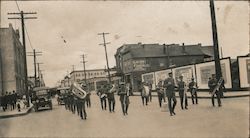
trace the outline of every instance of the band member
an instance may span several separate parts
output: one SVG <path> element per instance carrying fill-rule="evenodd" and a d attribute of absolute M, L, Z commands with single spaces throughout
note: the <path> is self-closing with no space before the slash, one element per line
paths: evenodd
<path fill-rule="evenodd" d="M 198 83 L 194 82 L 194 78 L 192 78 L 190 83 L 189 84 L 189 90 L 191 94 L 192 102 L 194 104 L 198 104 L 197 89 L 197 84 Z"/>
<path fill-rule="evenodd" d="M 141 95 L 143 106 L 145 103 L 146 107 L 148 105 L 149 97 L 150 87 L 149 89 L 148 83 L 143 83 L 142 86 Z"/>
<path fill-rule="evenodd" d="M 158 83 L 157 87 L 157 91 L 159 104 L 160 108 L 162 105 L 162 101 L 166 102 L 164 93 L 163 82 L 161 79 Z"/>
<path fill-rule="evenodd" d="M 174 92 L 175 87 L 175 83 L 174 81 L 172 72 L 171 71 L 168 75 L 170 76 L 166 79 L 165 79 L 164 83 L 164 87 L 166 90 L 166 94 L 168 98 L 168 103 L 169 107 L 170 115 L 171 116 L 176 114 L 174 111 L 177 101 L 175 95 L 175 90 Z M 172 102 L 173 100 L 173 104 L 172 106 Z"/>
<path fill-rule="evenodd" d="M 121 83 L 118 91 L 118 95 L 120 96 L 120 100 L 123 113 L 123 115 L 128 115 L 127 110 L 128 112 L 129 102 L 129 87 L 126 87 L 129 85 L 124 86 L 126 85 L 123 83 Z"/>
<path fill-rule="evenodd" d="M 184 81 L 183 80 L 183 76 L 181 76 L 179 77 L 180 81 L 178 83 L 178 88 L 180 99 L 181 104 L 181 108 L 184 109 L 183 106 L 183 102 L 185 99 L 185 109 L 189 109 L 187 108 L 188 104 L 187 97 L 185 89 L 186 85 Z"/>
<path fill-rule="evenodd" d="M 79 107 L 80 115 L 81 119 L 87 120 L 85 119 L 87 119 L 87 115 L 85 107 L 85 99 L 80 99 L 78 98 Z"/>
<path fill-rule="evenodd" d="M 85 92 L 86 91 L 87 94 L 85 98 L 85 102 L 87 107 L 91 107 L 91 102 L 90 97 L 91 93 L 90 93 L 86 84 L 84 84 L 86 83 L 82 84 L 82 88 Z"/>
<path fill-rule="evenodd" d="M 152 84 L 150 83 L 148 83 L 149 89 L 149 94 L 148 101 L 152 102 Z"/>
<path fill-rule="evenodd" d="M 114 94 L 116 91 L 114 83 L 113 85 L 108 85 L 107 94 L 109 109 L 110 112 L 116 112 L 114 111 L 115 109 L 115 99 Z"/>
<path fill-rule="evenodd" d="M 106 106 L 107 102 L 106 104 L 107 100 L 106 102 L 107 95 L 105 91 L 105 86 L 103 85 L 101 89 L 98 90 L 98 95 L 100 99 L 101 105 L 102 110 L 106 110 L 106 108 L 107 104 Z"/>
<path fill-rule="evenodd" d="M 210 89 L 210 93 L 212 93 L 214 89 L 215 89 L 218 82 L 215 75 L 216 74 L 212 74 L 212 78 L 208 81 L 208 85 Z M 219 108 L 222 104 L 221 103 L 220 95 L 221 97 L 220 90 L 216 90 L 215 92 L 216 93 L 212 95 L 212 105 L 215 106 L 214 103 L 214 95 L 216 94 L 217 99 Z"/>

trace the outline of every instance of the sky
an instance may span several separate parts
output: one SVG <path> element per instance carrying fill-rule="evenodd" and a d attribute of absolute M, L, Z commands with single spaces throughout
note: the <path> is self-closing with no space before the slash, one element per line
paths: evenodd
<path fill-rule="evenodd" d="M 103 43 L 103 37 L 97 34 L 104 32 L 109 34 L 105 36 L 107 42 L 111 42 L 107 46 L 109 64 L 110 68 L 116 65 L 114 55 L 117 49 L 124 44 L 142 43 L 177 44 L 196 44 L 200 43 L 205 46 L 213 44 L 212 39 L 211 19 L 209 5 L 209 1 L 18 1 L 19 8 L 25 12 L 37 12 L 37 15 L 27 15 L 38 17 L 34 20 L 26 20 L 25 22 L 31 44 L 26 35 L 27 52 L 32 52 L 32 48 L 42 52 L 42 56 L 37 57 L 38 62 L 42 62 L 41 67 L 43 71 L 46 85 L 52 87 L 68 73 L 72 70 L 72 65 L 75 65 L 75 70 L 82 70 L 84 66 L 80 63 L 82 54 L 86 54 L 86 69 L 104 68 L 106 64 L 104 47 L 98 44 Z M 222 47 L 223 56 L 234 58 L 249 53 L 249 5 L 247 1 L 215 1 L 215 4 L 219 46 Z M 1 28 L 8 27 L 10 22 L 15 29 L 21 29 L 19 20 L 8 20 L 8 17 L 14 17 L 6 14 L 9 12 L 18 12 L 16 1 L 1 1 Z M 34 75 L 33 58 L 27 56 L 28 68 L 28 75 Z"/>

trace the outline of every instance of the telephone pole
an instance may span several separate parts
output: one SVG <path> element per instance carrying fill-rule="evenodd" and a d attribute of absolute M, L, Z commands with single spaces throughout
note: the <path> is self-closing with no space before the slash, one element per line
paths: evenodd
<path fill-rule="evenodd" d="M 23 50 L 24 56 L 24 66 L 25 70 L 24 68 L 25 72 L 24 70 L 25 80 L 24 82 L 25 86 L 25 92 L 28 105 L 27 105 L 29 108 L 30 104 L 28 88 L 28 81 L 27 66 L 26 51 L 25 35 L 25 29 L 24 31 L 25 26 L 24 19 L 37 19 L 37 17 L 24 17 L 24 15 L 31 14 L 38 14 L 35 12 L 25 12 L 21 11 L 20 13 L 8 13 L 8 15 L 20 15 L 20 17 L 12 17 L 7 19 L 21 19 L 22 33 L 23 46 L 24 46 Z"/>
<path fill-rule="evenodd" d="M 214 54 L 215 65 L 216 79 L 219 80 L 222 76 L 220 61 L 219 53 L 218 38 L 217 33 L 216 18 L 214 6 L 214 0 L 210 0 L 210 6 L 211 18 L 212 26 L 213 38 Z"/>
<path fill-rule="evenodd" d="M 41 77 L 42 79 L 41 75 L 40 64 L 44 64 L 42 63 L 37 63 L 38 69 L 38 75 L 39 85 L 37 86 L 41 86 Z"/>
<path fill-rule="evenodd" d="M 86 71 L 85 64 L 87 61 L 85 61 L 85 55 L 83 55 L 85 54 L 81 55 L 82 59 L 81 63 L 83 63 L 84 75 L 85 85 L 87 85 L 86 75 Z"/>
<path fill-rule="evenodd" d="M 106 45 L 109 44 L 110 44 L 110 42 L 106 42 L 105 39 L 105 35 L 109 34 L 110 33 L 106 33 L 102 32 L 104 33 L 98 33 L 98 35 L 102 35 L 103 37 L 103 39 L 104 43 L 98 45 L 103 45 L 105 49 L 105 54 L 106 58 L 107 66 L 108 75 L 109 83 L 111 83 L 111 79 L 109 66 L 107 52 Z"/>
<path fill-rule="evenodd" d="M 72 73 L 73 77 L 73 84 L 75 81 L 75 76 L 74 72 L 75 68 L 75 65 L 72 65 L 72 69 L 73 69 Z"/>
<path fill-rule="evenodd" d="M 36 69 L 36 64 L 38 64 L 36 63 L 37 60 L 36 58 L 37 56 L 41 56 L 42 54 L 41 54 L 42 52 L 36 52 L 36 50 L 35 49 L 33 49 L 33 53 L 32 52 L 27 52 L 28 54 L 31 54 L 26 56 L 33 56 L 33 59 L 34 59 L 34 79 L 35 79 L 35 88 L 38 85 L 36 83 L 37 82 L 37 69 Z M 38 70 L 38 71 L 40 71 Z M 39 73 L 39 72 L 38 73 Z"/>

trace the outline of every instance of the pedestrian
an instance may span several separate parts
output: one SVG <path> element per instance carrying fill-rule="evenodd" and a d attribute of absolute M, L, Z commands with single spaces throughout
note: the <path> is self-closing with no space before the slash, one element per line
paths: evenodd
<path fill-rule="evenodd" d="M 129 100 L 129 88 L 127 84 L 126 87 L 124 82 L 121 82 L 119 87 L 118 94 L 120 96 L 120 100 L 123 113 L 124 117 L 126 115 L 128 115 Z"/>
<path fill-rule="evenodd" d="M 114 111 L 115 109 L 115 99 L 114 94 L 116 91 L 115 85 L 113 84 L 109 85 L 107 87 L 107 94 L 109 109 L 110 113 L 112 112 L 116 112 Z"/>
<path fill-rule="evenodd" d="M 211 99 L 212 101 L 212 105 L 215 106 L 214 101 L 215 95 L 216 94 L 218 105 L 220 108 L 222 106 L 220 96 L 222 95 L 220 94 L 221 90 L 219 89 L 215 90 L 217 85 L 218 81 L 216 78 L 215 74 L 212 74 L 212 78 L 208 81 L 208 85 L 210 90 L 211 91 L 208 93 L 212 94 L 212 95 Z M 212 93 L 214 90 L 215 92 L 215 94 L 213 94 Z"/>
<path fill-rule="evenodd" d="M 157 92 L 159 104 L 160 107 L 162 107 L 162 101 L 166 102 L 165 95 L 164 94 L 163 81 L 161 80 L 160 79 L 157 85 Z"/>
<path fill-rule="evenodd" d="M 175 107 L 177 103 L 177 101 L 175 95 L 175 83 L 174 81 L 172 72 L 168 73 L 169 77 L 166 79 L 165 79 L 164 83 L 164 87 L 166 91 L 166 93 L 168 100 L 168 107 L 170 112 L 170 116 L 176 115 L 176 113 L 174 111 Z M 173 100 L 173 105 L 172 103 Z"/>
<path fill-rule="evenodd" d="M 21 110 L 20 100 L 17 100 L 17 109 L 19 113 Z"/>
<path fill-rule="evenodd" d="M 185 100 L 185 109 L 189 109 L 186 107 L 188 106 L 188 102 L 186 92 L 186 87 L 185 89 L 186 85 L 186 84 L 183 80 L 183 76 L 180 76 L 179 78 L 180 80 L 177 85 L 178 85 L 179 97 L 180 97 L 181 109 L 183 110 L 184 109 L 183 107 L 183 103 Z"/>
<path fill-rule="evenodd" d="M 198 104 L 197 88 L 198 87 L 196 81 L 195 83 L 194 78 L 192 78 L 190 83 L 189 84 L 189 90 L 191 94 L 192 102 L 194 104 Z"/>

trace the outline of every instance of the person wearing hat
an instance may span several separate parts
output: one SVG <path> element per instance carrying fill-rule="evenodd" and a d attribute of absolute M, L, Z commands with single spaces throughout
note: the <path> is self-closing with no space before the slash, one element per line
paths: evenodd
<path fill-rule="evenodd" d="M 101 105 L 102 110 L 106 110 L 107 102 L 106 97 L 107 99 L 107 95 L 105 89 L 106 85 L 103 84 L 99 90 L 98 89 L 98 94 L 100 99 Z"/>
<path fill-rule="evenodd" d="M 164 94 L 163 81 L 161 80 L 160 79 L 157 85 L 157 91 L 159 104 L 160 108 L 162 105 L 162 101 L 166 102 Z"/>
<path fill-rule="evenodd" d="M 128 115 L 127 110 L 128 112 L 129 102 L 129 88 L 126 86 L 129 86 L 124 84 L 126 83 L 121 82 L 119 87 L 118 94 L 120 96 L 120 100 L 123 113 L 123 115 Z"/>
<path fill-rule="evenodd" d="M 179 78 L 180 80 L 177 85 L 178 85 L 179 96 L 180 98 L 181 105 L 182 111 L 184 109 L 183 106 L 183 102 L 185 99 L 185 109 L 189 109 L 187 108 L 188 104 L 187 95 L 186 96 L 185 90 L 186 84 L 183 80 L 183 76 L 180 76 Z"/>
<path fill-rule="evenodd" d="M 115 85 L 113 84 L 107 84 L 107 91 L 106 89 L 107 93 L 107 96 L 109 109 L 110 113 L 112 112 L 116 112 L 114 111 L 115 109 L 115 98 L 114 93 L 116 92 Z"/>
<path fill-rule="evenodd" d="M 210 91 L 211 94 L 216 87 L 218 82 L 216 78 L 215 74 L 212 74 L 212 78 L 208 81 L 208 84 Z M 217 99 L 219 108 L 221 106 L 221 102 L 220 95 L 221 97 L 220 91 L 216 90 L 215 92 L 216 93 L 212 95 L 211 99 L 212 101 L 212 105 L 215 106 L 214 101 L 215 94 L 216 94 Z"/>
<path fill-rule="evenodd" d="M 194 104 L 198 104 L 197 88 L 197 84 L 194 80 L 194 78 L 192 78 L 190 83 L 189 84 L 189 90 L 191 94 L 192 102 Z"/>
<path fill-rule="evenodd" d="M 86 84 L 84 82 L 83 86 L 83 90 L 87 92 L 87 94 L 85 98 L 86 105 L 89 109 L 91 107 L 91 103 L 90 96 L 91 94 L 88 90 L 88 88 Z"/>
<path fill-rule="evenodd" d="M 172 72 L 171 71 L 168 75 L 170 76 L 166 79 L 165 78 L 164 84 L 165 85 L 163 85 L 166 91 L 166 93 L 168 100 L 168 107 L 170 112 L 170 116 L 176 115 L 176 113 L 174 111 L 175 107 L 177 103 L 177 101 L 175 95 L 175 83 Z M 172 103 L 173 101 L 173 105 Z"/>

